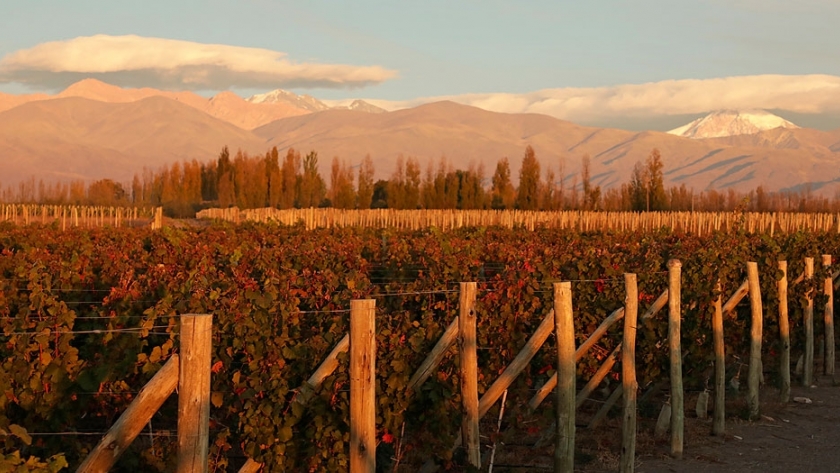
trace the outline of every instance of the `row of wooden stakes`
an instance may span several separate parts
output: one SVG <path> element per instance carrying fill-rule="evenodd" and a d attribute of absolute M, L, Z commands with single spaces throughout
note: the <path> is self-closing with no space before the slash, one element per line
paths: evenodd
<path fill-rule="evenodd" d="M 114 227 L 132 225 L 139 221 L 150 221 L 151 228 L 156 229 L 162 228 L 163 220 L 163 207 L 134 207 L 55 205 L 17 204 L 0 204 L 0 221 L 8 221 L 17 224 L 27 225 L 35 223 L 44 225 L 59 221 L 63 231 L 70 227 L 83 227 L 88 228 L 109 226 Z"/>
<path fill-rule="evenodd" d="M 481 226 L 523 227 L 532 230 L 541 227 L 587 231 L 605 230 L 624 231 L 649 230 L 664 228 L 701 235 L 723 230 L 729 232 L 741 227 L 749 233 L 790 233 L 798 231 L 840 232 L 840 214 L 826 213 L 782 213 L 694 212 L 626 212 L 558 211 L 482 210 L 420 210 L 364 209 L 356 210 L 325 208 L 285 209 L 266 208 L 241 210 L 237 207 L 205 209 L 197 213 L 196 218 L 217 219 L 236 223 L 251 221 L 264 223 L 273 222 L 285 225 L 303 224 L 306 229 L 343 227 L 397 228 L 413 230 L 434 227 L 445 229 Z"/>

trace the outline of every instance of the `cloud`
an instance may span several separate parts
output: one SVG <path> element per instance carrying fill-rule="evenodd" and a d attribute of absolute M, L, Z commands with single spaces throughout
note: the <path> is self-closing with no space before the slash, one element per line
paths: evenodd
<path fill-rule="evenodd" d="M 828 75 L 755 75 L 708 79 L 671 80 L 641 84 L 632 84 L 593 88 L 565 88 L 547 89 L 521 94 L 500 93 L 472 94 L 430 97 L 406 101 L 365 100 L 380 107 L 393 110 L 441 100 L 448 100 L 497 112 L 512 113 L 538 113 L 578 122 L 595 122 L 621 117 L 647 118 L 660 116 L 697 114 L 724 109 L 775 109 L 807 114 L 833 113 L 840 111 L 840 77 Z"/>
<path fill-rule="evenodd" d="M 79 80 L 92 77 L 112 84 L 129 87 L 149 87 L 184 90 L 224 90 L 232 87 L 261 89 L 270 88 L 354 88 L 376 84 L 395 77 L 397 72 L 377 66 L 358 66 L 339 64 L 304 63 L 291 61 L 285 53 L 271 50 L 127 35 L 123 36 L 98 35 L 44 43 L 8 54 L 0 60 L 0 82 L 13 82 L 56 89 L 65 87 Z"/>

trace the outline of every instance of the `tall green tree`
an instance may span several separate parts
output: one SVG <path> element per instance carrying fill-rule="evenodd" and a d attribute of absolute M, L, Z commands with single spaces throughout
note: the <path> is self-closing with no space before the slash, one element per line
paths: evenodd
<path fill-rule="evenodd" d="M 265 206 L 270 207 L 278 207 L 282 196 L 282 176 L 279 161 L 279 153 L 276 146 L 266 153 L 264 166 L 266 175 L 266 185 L 267 183 Z"/>
<path fill-rule="evenodd" d="M 654 148 L 647 159 L 646 166 L 646 171 L 648 180 L 649 200 L 649 210 L 654 211 L 661 211 L 667 209 L 667 197 L 664 185 L 663 169 L 664 165 L 662 162 L 660 153 L 658 149 Z"/>
<path fill-rule="evenodd" d="M 299 188 L 300 190 L 297 200 L 298 207 L 303 208 L 317 207 L 320 206 L 325 197 L 326 191 L 326 185 L 318 170 L 318 156 L 316 151 L 310 151 L 303 160 L 303 171 Z"/>
<path fill-rule="evenodd" d="M 644 165 L 639 162 L 637 162 L 631 175 L 630 190 L 632 209 L 636 211 L 659 211 L 667 209 L 667 195 L 665 191 L 663 179 L 663 166 L 660 153 L 658 149 L 654 148 L 651 152 Z"/>
<path fill-rule="evenodd" d="M 511 172 L 508 158 L 505 157 L 498 161 L 496 167 L 492 180 L 491 195 L 491 207 L 495 209 L 512 209 L 515 202 L 516 192 L 511 181 Z"/>
<path fill-rule="evenodd" d="M 122 185 L 110 179 L 101 179 L 90 184 L 88 188 L 88 201 L 90 204 L 104 206 L 125 205 L 128 203 L 128 196 Z"/>
<path fill-rule="evenodd" d="M 356 207 L 356 194 L 353 185 L 353 174 L 347 166 L 345 162 L 334 156 L 331 168 L 329 196 L 333 208 L 351 209 Z"/>
<path fill-rule="evenodd" d="M 554 210 L 556 207 L 556 188 L 554 171 L 548 166 L 545 171 L 545 178 L 543 182 L 541 182 L 540 189 L 540 201 L 539 208 L 543 210 Z"/>
<path fill-rule="evenodd" d="M 582 157 L 581 177 L 582 181 L 584 205 L 584 209 L 589 210 L 594 210 L 598 209 L 601 195 L 601 190 L 600 186 L 593 186 L 591 182 L 590 159 L 588 154 Z"/>
<path fill-rule="evenodd" d="M 289 148 L 283 161 L 281 169 L 281 175 L 282 189 L 278 206 L 282 209 L 293 208 L 295 205 L 295 200 L 298 193 L 298 189 L 300 177 L 300 170 L 301 160 L 300 153 L 295 151 L 293 148 Z"/>
<path fill-rule="evenodd" d="M 372 160 L 368 153 L 363 160 L 359 168 L 358 176 L 357 197 L 357 208 L 362 209 L 370 209 L 373 200 L 374 188 L 374 168 Z"/>
<path fill-rule="evenodd" d="M 485 191 L 482 184 L 483 178 L 483 168 L 480 164 L 477 168 L 472 162 L 466 171 L 457 171 L 459 178 L 459 192 L 458 209 L 483 209 L 485 204 Z"/>
<path fill-rule="evenodd" d="M 539 206 L 540 170 L 540 165 L 535 155 L 534 149 L 530 146 L 527 146 L 523 157 L 519 175 L 519 186 L 517 194 L 516 207 L 522 210 L 537 210 Z"/>
<path fill-rule="evenodd" d="M 410 157 L 406 160 L 405 167 L 404 198 L 404 208 L 409 209 L 416 209 L 420 206 L 421 170 L 420 165 L 416 158 Z"/>
<path fill-rule="evenodd" d="M 212 161 L 201 165 L 201 192 L 203 201 L 217 201 L 218 197 L 217 184 L 218 184 L 217 171 L 217 161 Z"/>
<path fill-rule="evenodd" d="M 234 183 L 234 178 L 235 170 L 230 158 L 229 148 L 225 146 L 220 153 L 217 162 L 217 183 L 216 187 L 218 195 L 219 207 L 229 207 L 235 205 L 236 201 L 236 193 Z"/>
<path fill-rule="evenodd" d="M 637 161 L 631 174 L 630 187 L 629 194 L 630 192 L 631 208 L 634 211 L 647 211 L 649 204 L 646 171 L 642 163 Z"/>

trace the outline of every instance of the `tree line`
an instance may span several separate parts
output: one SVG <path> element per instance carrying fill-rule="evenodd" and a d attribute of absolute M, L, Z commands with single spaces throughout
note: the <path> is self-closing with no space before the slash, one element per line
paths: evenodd
<path fill-rule="evenodd" d="M 640 211 L 680 210 L 717 211 L 729 210 L 826 212 L 840 210 L 840 195 L 830 199 L 805 190 L 798 192 L 768 192 L 761 186 L 748 192 L 707 190 L 698 193 L 684 185 L 665 187 L 663 177 L 664 165 L 659 151 L 654 148 L 644 162 L 637 162 L 627 183 L 604 190 L 592 180 L 589 155 L 581 157 L 580 173 L 567 173 L 565 157 L 552 166 L 542 167 L 532 146 L 526 146 L 515 185 L 508 157 L 500 159 L 488 178 L 483 164 L 471 164 L 465 169 L 457 169 L 444 157 L 423 167 L 416 158 L 398 156 L 393 174 L 386 179 L 374 180 L 375 169 L 371 157 L 367 155 L 357 164 L 336 157 L 332 159 L 327 181 L 320 173 L 318 152 L 312 151 L 305 155 L 291 148 L 282 155 L 276 147 L 262 155 L 253 156 L 239 150 L 234 154 L 225 146 L 216 159 L 202 163 L 196 160 L 172 163 L 155 170 L 147 169 L 135 175 L 129 185 L 106 178 L 87 184 L 83 181 L 45 183 L 34 178 L 0 190 L 0 202 L 37 202 L 49 204 L 138 205 L 163 206 L 168 216 L 190 217 L 198 210 L 209 207 L 280 208 L 332 207 L 346 209 L 380 208 L 413 209 L 627 210 Z"/>

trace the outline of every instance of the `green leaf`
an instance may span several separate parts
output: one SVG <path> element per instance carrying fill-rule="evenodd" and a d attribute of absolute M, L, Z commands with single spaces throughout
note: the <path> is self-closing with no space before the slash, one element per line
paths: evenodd
<path fill-rule="evenodd" d="M 223 393 L 216 391 L 211 394 L 211 403 L 217 408 L 218 408 L 222 407 L 223 403 Z"/>
<path fill-rule="evenodd" d="M 280 442 L 284 442 L 284 443 L 288 441 L 292 438 L 293 434 L 292 428 L 289 426 L 284 426 L 279 430 L 278 435 L 278 439 Z"/>
<path fill-rule="evenodd" d="M 31 436 L 28 434 L 26 429 L 16 424 L 10 424 L 9 427 L 9 431 L 14 435 L 19 438 L 27 445 L 31 445 L 32 441 Z"/>
<path fill-rule="evenodd" d="M 157 363 L 161 358 L 162 352 L 160 347 L 154 347 L 150 356 L 149 357 L 149 361 L 153 363 Z"/>

